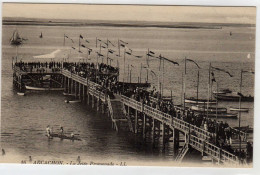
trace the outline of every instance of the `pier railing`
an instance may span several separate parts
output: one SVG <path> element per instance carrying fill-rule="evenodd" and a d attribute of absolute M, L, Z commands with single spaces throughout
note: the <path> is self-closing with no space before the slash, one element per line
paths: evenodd
<path fill-rule="evenodd" d="M 122 95 L 122 102 L 126 105 L 131 107 L 152 117 L 153 117 L 162 122 L 169 125 L 169 126 L 176 127 L 182 131 L 186 133 L 189 132 L 194 131 L 198 136 L 202 137 L 207 140 L 214 136 L 214 134 L 186 122 L 182 120 L 165 113 L 157 109 L 151 107 L 147 105 L 143 105 L 142 103 L 128 97 Z"/>
<path fill-rule="evenodd" d="M 209 139 L 215 135 L 211 133 L 186 122 L 177 118 L 173 117 L 170 115 L 162 112 L 149 106 L 145 105 L 142 104 L 142 103 L 128 97 L 124 96 L 121 97 L 122 101 L 125 105 L 129 106 L 154 118 L 172 127 L 184 132 L 185 133 L 191 133 L 191 131 L 194 131 L 195 135 L 189 134 L 190 138 L 189 139 L 189 143 L 193 148 L 205 153 L 210 156 L 214 159 L 221 162 L 227 163 L 238 164 L 239 162 L 236 156 L 208 142 Z"/>
<path fill-rule="evenodd" d="M 84 85 L 89 87 L 89 93 L 99 99 L 103 101 L 104 102 L 106 102 L 106 96 L 102 91 L 98 90 L 97 89 L 97 88 L 101 88 L 101 85 L 98 84 L 89 80 L 89 79 L 82 77 L 76 74 L 69 72 L 71 71 L 65 70 L 63 68 L 62 73 L 63 75 L 68 77 Z"/>

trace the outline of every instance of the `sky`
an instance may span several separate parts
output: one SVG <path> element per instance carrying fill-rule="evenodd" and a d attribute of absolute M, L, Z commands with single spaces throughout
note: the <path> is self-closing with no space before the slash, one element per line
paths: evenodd
<path fill-rule="evenodd" d="M 72 4 L 29 4 L 3 3 L 2 8 L 2 17 L 14 17 L 35 18 L 58 19 L 103 20 L 142 21 L 150 21 L 173 22 L 202 22 L 225 23 L 245 23 L 256 24 L 256 7 L 213 7 L 191 6 L 153 6 L 131 5 L 94 5 Z"/>

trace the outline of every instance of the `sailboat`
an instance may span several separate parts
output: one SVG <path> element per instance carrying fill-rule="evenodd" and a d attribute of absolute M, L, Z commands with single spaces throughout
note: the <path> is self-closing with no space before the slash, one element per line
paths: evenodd
<path fill-rule="evenodd" d="M 43 38 L 42 31 L 39 37 L 39 38 Z"/>
<path fill-rule="evenodd" d="M 18 32 L 16 29 L 13 33 L 13 34 L 10 40 L 11 44 L 12 45 L 13 45 L 17 46 L 22 44 L 24 40 L 27 40 L 25 39 L 20 37 Z"/>

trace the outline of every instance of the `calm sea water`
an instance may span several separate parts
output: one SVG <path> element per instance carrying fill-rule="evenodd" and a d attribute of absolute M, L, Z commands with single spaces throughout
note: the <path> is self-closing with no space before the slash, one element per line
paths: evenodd
<path fill-rule="evenodd" d="M 134 55 L 145 55 L 147 48 L 170 59 L 178 62 L 180 67 L 164 61 L 164 95 L 170 95 L 171 90 L 176 104 L 181 104 L 182 73 L 184 69 L 184 57 L 195 60 L 201 66 L 200 75 L 199 95 L 202 99 L 207 97 L 208 68 L 210 61 L 213 66 L 227 70 L 235 77 L 231 78 L 223 72 L 214 72 L 220 89 L 228 88 L 234 91 L 239 91 L 240 69 L 249 70 L 254 69 L 254 60 L 255 28 L 237 27 L 225 27 L 221 29 L 172 29 L 150 28 L 126 28 L 104 27 L 82 27 L 38 26 L 3 26 L 2 51 L 2 71 L 1 126 L 1 147 L 7 151 L 3 161 L 8 161 L 8 154 L 19 159 L 28 159 L 29 154 L 35 159 L 58 159 L 76 160 L 77 156 L 81 156 L 82 160 L 99 160 L 106 161 L 111 160 L 132 162 L 136 161 L 149 163 L 162 161 L 166 164 L 171 164 L 173 159 L 172 150 L 167 148 L 164 153 L 160 147 L 154 148 L 148 143 L 144 143 L 139 139 L 127 133 L 118 134 L 112 128 L 108 117 L 96 112 L 85 104 L 70 104 L 64 103 L 65 97 L 61 93 L 43 92 L 30 92 L 25 96 L 18 96 L 12 86 L 12 71 L 11 66 L 12 58 L 15 54 L 15 48 L 9 45 L 9 41 L 14 30 L 18 29 L 20 35 L 28 40 L 18 49 L 19 60 L 28 61 L 34 61 L 33 56 L 45 54 L 61 49 L 57 57 L 70 56 L 70 61 L 83 61 L 87 56 L 87 51 L 81 48 L 83 55 L 72 49 L 71 46 L 78 48 L 79 33 L 88 39 L 90 44 L 80 41 L 89 47 L 97 50 L 95 41 L 97 37 L 105 41 L 107 38 L 116 45 L 118 38 L 129 43 L 127 47 L 132 49 Z M 142 83 L 147 76 L 144 68 L 140 74 L 141 64 L 146 65 L 145 57 L 137 59 L 126 54 L 126 67 L 124 79 L 128 79 L 128 64 L 131 70 L 131 76 L 132 82 L 137 82 L 141 74 Z M 61 124 L 67 133 L 73 132 L 83 138 L 82 142 L 54 139 L 50 141 L 45 137 L 45 127 L 50 124 L 56 131 Z M 194 64 L 187 62 L 187 97 L 196 96 L 197 69 Z M 254 95 L 254 75 L 244 73 L 242 93 Z M 242 113 L 242 125 L 248 125 L 253 126 L 253 103 L 242 103 L 242 107 L 250 108 L 249 113 Z M 120 77 L 122 81 L 124 69 L 123 57 L 119 58 L 109 55 L 113 60 L 112 65 L 116 66 L 118 61 L 120 65 Z M 159 61 L 155 58 L 149 58 L 150 68 L 158 75 Z M 158 77 L 149 73 L 149 80 L 156 88 Z M 221 102 L 219 106 L 236 107 L 239 103 L 231 102 Z M 63 34 L 73 38 L 74 44 L 67 39 L 63 47 Z M 230 126 L 238 126 L 238 120 L 229 119 Z M 92 53 L 89 61 L 96 62 L 96 55 Z M 42 31 L 43 39 L 38 38 Z M 102 53 L 106 55 L 106 51 L 102 48 Z M 251 58 L 246 58 L 249 53 Z M 215 83 L 212 90 L 216 89 Z M 110 45 L 113 50 L 117 49 Z M 232 36 L 229 35 L 232 30 Z"/>

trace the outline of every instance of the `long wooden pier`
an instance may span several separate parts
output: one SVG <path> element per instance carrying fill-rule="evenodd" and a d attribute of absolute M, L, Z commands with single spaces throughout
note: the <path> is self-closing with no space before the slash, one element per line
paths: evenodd
<path fill-rule="evenodd" d="M 145 140 L 149 136 L 154 143 L 157 140 L 162 140 L 163 146 L 168 142 L 173 142 L 173 149 L 176 154 L 176 161 L 181 161 L 190 149 L 194 149 L 201 152 L 202 157 L 207 156 L 211 158 L 213 163 L 238 165 L 240 162 L 237 156 L 213 144 L 210 140 L 214 139 L 216 135 L 196 126 L 177 118 L 177 116 L 172 116 L 145 104 L 123 95 L 115 94 L 113 98 L 108 95 L 105 88 L 94 82 L 75 73 L 73 73 L 65 69 L 61 69 L 57 72 L 45 72 L 44 75 L 54 76 L 49 80 L 55 80 L 64 88 L 64 92 L 68 94 L 72 94 L 77 98 L 83 102 L 85 102 L 103 113 L 107 112 L 111 118 L 113 128 L 118 131 L 122 130 L 126 130 L 142 136 Z M 30 78 L 32 75 L 37 74 L 42 75 L 44 73 L 39 73 L 24 71 L 14 66 L 14 84 L 20 91 L 24 91 L 24 85 L 27 80 L 25 77 Z M 240 136 L 246 137 L 246 133 L 239 132 Z M 184 142 L 182 147 L 180 147 L 180 142 Z M 181 135 L 183 136 L 184 140 L 180 140 Z M 58 78 L 53 77 L 58 74 Z M 33 78 L 30 79 L 33 83 Z"/>

